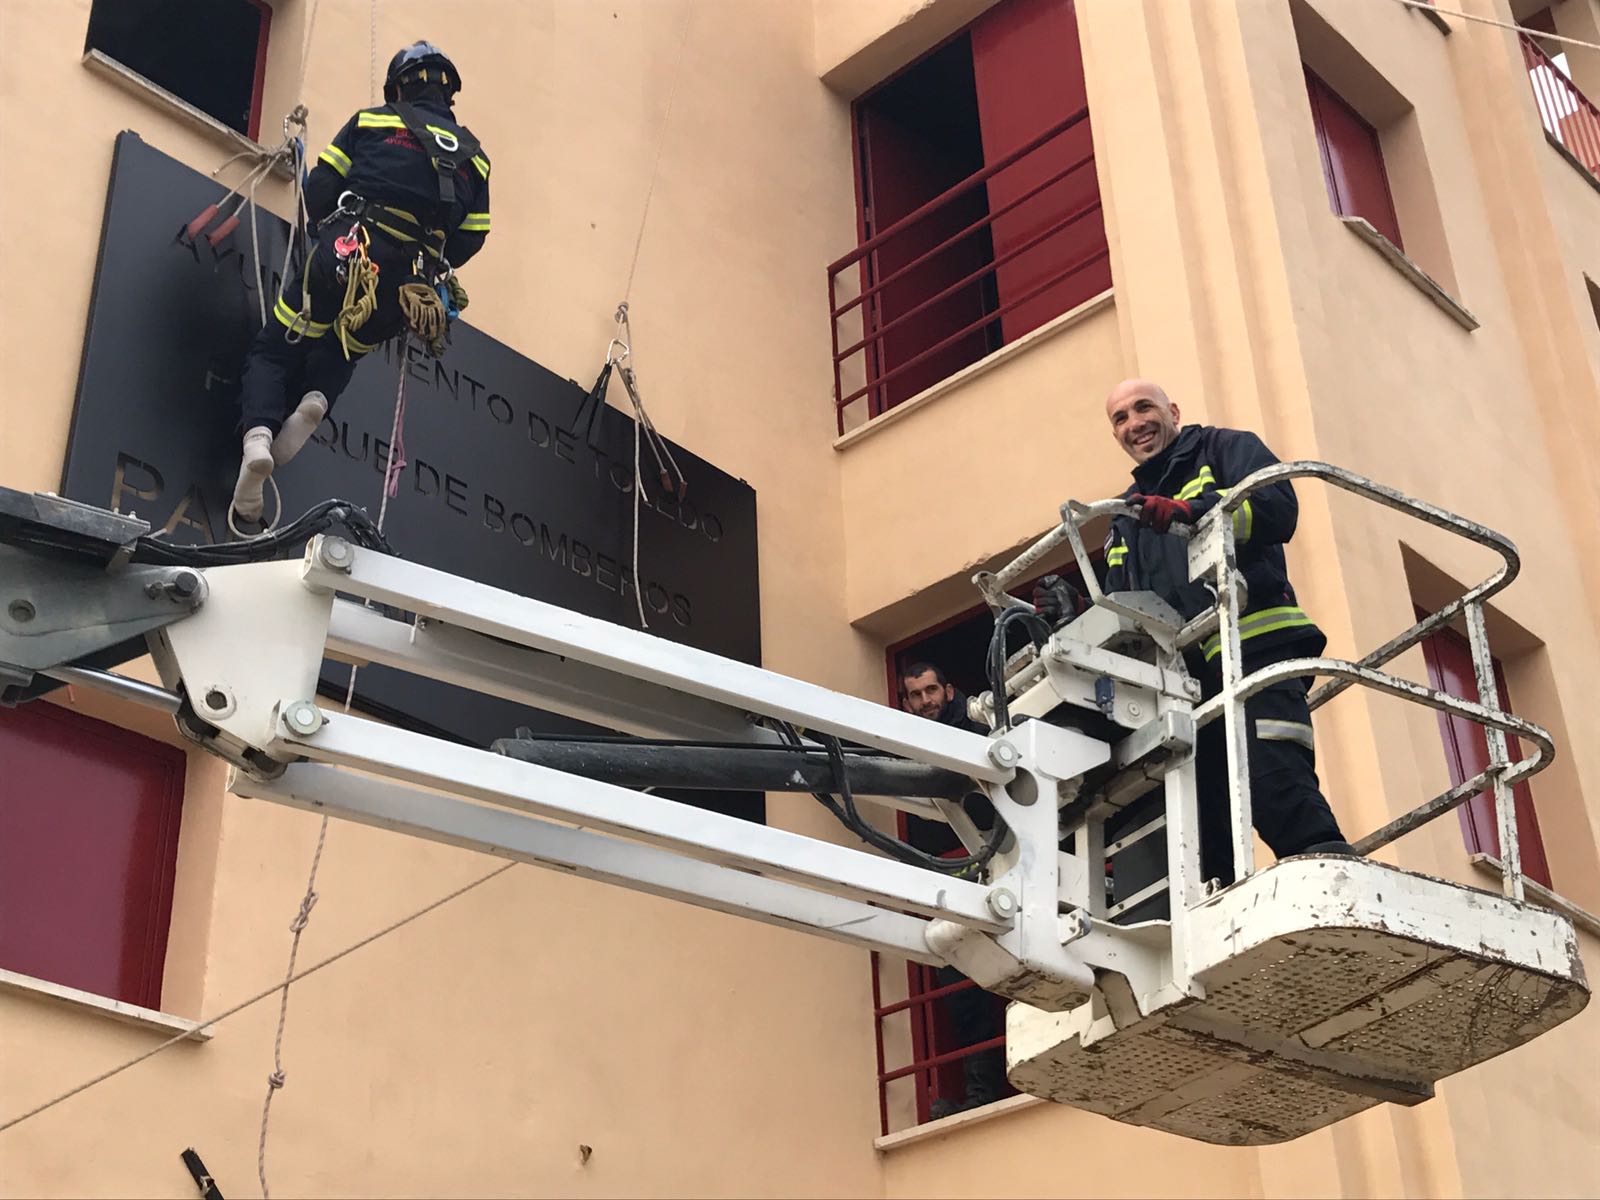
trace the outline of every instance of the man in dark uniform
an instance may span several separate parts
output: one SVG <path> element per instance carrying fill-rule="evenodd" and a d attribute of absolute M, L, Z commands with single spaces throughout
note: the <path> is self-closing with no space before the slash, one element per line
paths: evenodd
<path fill-rule="evenodd" d="M 942 670 L 928 662 L 915 662 L 901 670 L 902 703 L 907 712 L 966 731 L 988 735 L 989 729 L 967 715 L 967 697 L 948 681 Z M 930 1117 L 937 1119 L 993 1102 L 1008 1094 L 1003 1047 L 994 1047 L 963 1058 L 963 1098 L 939 1097 L 932 1102 Z M 1002 1035 L 1005 1027 L 1001 1000 L 975 986 L 948 994 L 940 1001 L 959 1047 L 970 1046 Z M 923 852 L 947 857 L 968 853 L 948 823 L 907 816 L 908 841 Z M 974 798 L 967 801 L 967 811 L 981 830 L 988 831 L 996 817 L 988 801 Z M 955 966 L 939 966 L 935 974 L 937 986 L 944 987 L 967 980 Z"/>
<path fill-rule="evenodd" d="M 1279 461 L 1254 433 L 1203 426 L 1181 427 L 1179 409 L 1155 383 L 1132 378 L 1116 385 L 1105 404 L 1115 438 L 1134 461 L 1133 484 L 1122 497 L 1139 508 L 1139 517 L 1114 519 L 1106 547 L 1106 590 L 1149 590 L 1157 593 L 1188 621 L 1214 604 L 1209 586 L 1189 581 L 1186 541 L 1167 531 L 1173 522 L 1194 525 L 1248 474 Z M 1353 853 L 1318 785 L 1306 679 L 1293 679 L 1266 688 L 1245 702 L 1254 827 L 1278 857 L 1301 853 Z M 1295 531 L 1299 509 L 1291 483 L 1284 481 L 1256 491 L 1233 515 L 1238 567 L 1245 587 L 1240 633 L 1245 674 L 1285 659 L 1320 655 L 1327 639 L 1297 602 L 1287 577 L 1284 547 Z M 1196 762 L 1203 877 L 1234 881 L 1229 814 L 1228 766 L 1222 719 L 1200 731 Z M 1200 680 L 1206 699 L 1221 691 L 1220 641 L 1216 635 L 1188 653 L 1190 672 Z"/>
<path fill-rule="evenodd" d="M 382 107 L 360 110 L 341 128 L 307 177 L 305 198 L 310 224 L 319 232 L 304 269 L 285 280 L 274 310 L 275 319 L 258 332 L 245 363 L 241 398 L 243 458 L 233 502 L 238 517 L 259 520 L 266 477 L 300 451 L 350 380 L 358 360 L 403 328 L 400 287 L 410 281 L 439 287 L 481 248 L 490 228 L 487 157 L 470 131 L 455 120 L 452 104 L 461 82 L 454 64 L 432 43 L 418 42 L 398 52 L 388 66 Z M 364 253 L 378 271 L 375 304 L 365 322 L 353 326 L 338 320 L 346 300 L 348 276 Z"/>

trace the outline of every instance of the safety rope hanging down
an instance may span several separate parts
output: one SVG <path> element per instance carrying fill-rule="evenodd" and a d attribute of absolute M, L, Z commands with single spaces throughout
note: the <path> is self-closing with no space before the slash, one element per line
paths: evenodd
<path fill-rule="evenodd" d="M 326 841 L 330 817 L 325 812 L 320 821 L 317 841 L 300 907 L 290 926 L 292 938 L 280 999 L 280 1008 L 273 1050 L 273 1070 L 268 1076 L 258 1143 L 258 1174 L 263 1200 L 271 1200 L 266 1170 L 266 1155 L 272 1102 L 275 1092 L 285 1086 L 286 1078 L 282 1062 L 282 1049 L 287 1018 L 290 986 L 295 977 L 295 967 L 302 933 L 308 924 L 311 911 L 319 898 L 315 884 Z M 403 439 L 405 396 L 407 334 L 402 329 L 396 346 L 397 386 L 385 472 L 385 480 L 374 533 L 382 541 L 389 501 L 398 494 L 399 477 L 406 463 Z M 359 667 L 352 663 L 342 712 L 348 715 L 352 706 Z"/>

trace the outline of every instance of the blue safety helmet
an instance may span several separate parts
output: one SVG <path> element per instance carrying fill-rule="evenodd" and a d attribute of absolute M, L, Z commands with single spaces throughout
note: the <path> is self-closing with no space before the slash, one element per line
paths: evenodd
<path fill-rule="evenodd" d="M 386 101 L 392 103 L 399 99 L 401 83 L 419 82 L 439 84 L 451 98 L 460 88 L 460 77 L 454 64 L 438 47 L 427 41 L 418 41 L 402 49 L 392 58 L 386 75 L 383 94 Z"/>

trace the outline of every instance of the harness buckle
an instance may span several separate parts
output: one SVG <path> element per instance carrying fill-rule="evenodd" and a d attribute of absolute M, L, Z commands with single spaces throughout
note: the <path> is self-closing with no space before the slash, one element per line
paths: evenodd
<path fill-rule="evenodd" d="M 459 139 L 451 132 L 440 130 L 430 130 L 438 147 L 446 153 L 453 153 L 460 148 Z"/>

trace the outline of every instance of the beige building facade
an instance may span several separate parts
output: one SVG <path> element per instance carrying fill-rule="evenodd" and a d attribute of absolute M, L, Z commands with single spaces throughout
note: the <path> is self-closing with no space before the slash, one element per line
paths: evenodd
<path fill-rule="evenodd" d="M 1063 500 L 1107 498 L 1125 488 L 1127 464 L 1104 425 L 1103 396 L 1123 376 L 1159 379 L 1192 421 L 1256 430 L 1281 458 L 1332 461 L 1507 533 L 1522 551 L 1522 576 L 1490 610 L 1490 634 L 1517 712 L 1553 732 L 1560 755 L 1531 785 L 1553 890 L 1569 905 L 1600 912 L 1600 742 L 1588 735 L 1600 648 L 1600 168 L 1544 120 L 1518 33 L 1389 0 L 1077 0 L 1075 10 L 1112 285 L 887 410 L 836 425 L 825 270 L 861 240 L 852 104 L 986 14 L 996 0 L 272 0 L 261 140 L 297 100 L 309 106 L 312 153 L 372 94 L 372 64 L 419 35 L 446 47 L 467 81 L 458 108 L 493 154 L 494 233 L 467 270 L 474 325 L 563 377 L 591 376 L 627 292 L 639 372 L 660 431 L 756 489 L 764 666 L 849 693 L 885 700 L 885 651 L 974 607 L 970 574 L 1043 533 Z M 1254 1150 L 1202 1145 L 1022 1098 L 920 1128 L 907 1081 L 888 1088 L 889 1137 L 880 1126 L 872 970 L 889 1000 L 905 992 L 905 970 L 865 952 L 521 866 L 294 987 L 267 1159 L 279 1195 L 1070 1196 L 1563 1196 L 1600 1194 L 1600 1008 L 1444 1084 L 1418 1108 L 1384 1106 L 1291 1143 Z M 55 490 L 69 432 L 113 139 L 123 129 L 204 173 L 236 149 L 236 139 L 82 51 L 92 0 L 0 0 L 0 227 L 9 231 L 0 485 Z M 280 978 L 317 831 L 316 818 L 227 795 L 222 763 L 189 750 L 159 1014 L 136 1013 L 8 972 L 0 991 L 0 1121 L 38 1104 Z M 0 1192 L 10 1195 L 193 1195 L 178 1152 L 194 1146 L 228 1195 L 251 1192 L 277 1009 L 268 1001 L 0 1135 Z M 1301 599 L 1343 657 L 1368 652 L 1494 566 L 1428 526 L 1307 484 L 1289 564 Z M 1427 711 L 1356 690 L 1316 714 L 1319 772 L 1345 830 L 1363 834 L 1450 785 L 1438 725 Z M 314 962 L 490 870 L 495 859 L 334 822 L 300 959 Z M 1362 117 L 1377 139 L 1405 249 L 1333 211 L 1305 76 L 1308 68 Z M 1381 852 L 1395 865 L 1497 891 L 1450 816 Z M 1600 42 L 1600 0 L 1459 0 L 1467 13 Z M 181 749 L 167 719 L 78 689 L 50 700 Z M 770 823 L 820 837 L 838 833 L 808 798 L 770 797 Z M 1600 99 L 1600 51 L 1567 49 L 1572 90 Z M 884 1021 L 886 1066 L 907 1061 L 910 1035 Z M 1579 944 L 1591 972 L 1600 964 L 1600 937 L 1586 925 Z M 287 213 L 288 189 L 274 180 L 261 200 Z M 1426 683 L 1421 651 L 1394 665 Z"/>

